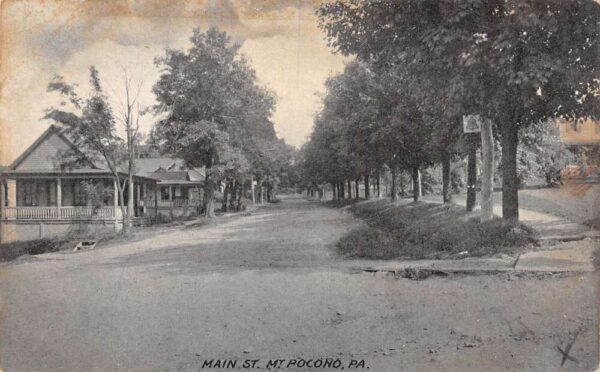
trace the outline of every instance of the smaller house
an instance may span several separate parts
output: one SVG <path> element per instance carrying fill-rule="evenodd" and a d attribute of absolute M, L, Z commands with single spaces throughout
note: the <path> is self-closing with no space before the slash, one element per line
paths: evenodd
<path fill-rule="evenodd" d="M 186 168 L 182 159 L 167 157 L 159 158 L 142 158 L 136 160 L 136 173 L 157 181 L 157 192 L 154 194 L 148 194 L 144 201 L 144 205 L 148 208 L 154 210 L 155 215 L 169 218 L 194 215 L 199 213 L 202 203 L 202 190 L 205 178 L 205 168 Z"/>
<path fill-rule="evenodd" d="M 588 119 L 575 124 L 571 122 L 562 122 L 558 124 L 560 140 L 567 145 L 594 145 L 600 143 L 600 121 L 593 121 Z"/>

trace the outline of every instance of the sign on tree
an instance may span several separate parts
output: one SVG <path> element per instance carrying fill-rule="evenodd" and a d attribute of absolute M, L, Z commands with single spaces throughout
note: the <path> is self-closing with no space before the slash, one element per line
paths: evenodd
<path fill-rule="evenodd" d="M 463 118 L 463 129 L 464 133 L 477 133 L 481 131 L 481 117 L 478 115 L 464 115 Z"/>

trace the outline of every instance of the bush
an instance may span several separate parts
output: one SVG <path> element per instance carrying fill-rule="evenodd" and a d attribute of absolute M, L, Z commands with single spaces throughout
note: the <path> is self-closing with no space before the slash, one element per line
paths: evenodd
<path fill-rule="evenodd" d="M 468 252 L 468 256 L 479 256 L 513 252 L 517 249 L 535 242 L 532 231 L 523 225 L 513 229 L 503 226 L 501 220 L 497 219 L 481 224 L 477 218 L 472 218 L 461 208 L 454 205 L 442 205 L 422 202 L 399 205 L 383 200 L 365 202 L 354 205 L 349 209 L 356 215 L 367 220 L 367 225 L 351 231 L 337 243 L 338 252 L 349 257 L 360 257 L 386 259 L 393 258 L 408 258 L 412 259 L 465 257 L 464 251 Z"/>
<path fill-rule="evenodd" d="M 64 242 L 50 239 L 38 239 L 40 240 L 26 241 L 20 241 L 2 244 L 0 246 L 0 262 L 4 262 L 13 260 L 18 257 L 24 255 L 36 255 L 51 252 L 55 252 L 59 250 Z"/>
<path fill-rule="evenodd" d="M 343 207 L 357 203 L 359 200 L 354 198 L 350 199 L 345 198 L 347 199 L 343 199 L 337 200 L 339 199 L 333 200 L 328 200 L 323 202 L 323 204 L 329 207 L 340 208 L 338 207 Z"/>
<path fill-rule="evenodd" d="M 362 226 L 352 231 L 352 232 L 341 238 L 337 245 L 339 252 L 348 257 L 365 257 L 383 259 L 391 258 L 395 256 L 394 241 L 393 237 L 388 233 L 380 229 L 374 228 L 367 226 Z M 377 250 L 372 248 L 377 246 Z"/>

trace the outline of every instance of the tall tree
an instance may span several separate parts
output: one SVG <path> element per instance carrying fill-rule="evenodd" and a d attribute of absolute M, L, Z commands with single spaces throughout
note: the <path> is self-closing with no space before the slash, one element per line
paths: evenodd
<path fill-rule="evenodd" d="M 162 74 L 153 89 L 158 102 L 154 110 L 165 117 L 156 124 L 155 134 L 163 140 L 163 146 L 171 152 L 182 155 L 189 164 L 207 166 L 205 185 L 205 216 L 214 217 L 214 193 L 216 186 L 221 180 L 237 176 L 247 171 L 249 154 L 256 149 L 251 144 L 251 138 L 265 135 L 275 142 L 274 130 L 269 119 L 275 102 L 272 94 L 257 84 L 255 73 L 244 56 L 239 53 L 240 45 L 232 42 L 227 34 L 211 27 L 206 33 L 196 28 L 191 39 L 191 47 L 186 51 L 167 49 L 165 56 L 156 60 L 156 64 L 162 68 Z"/>

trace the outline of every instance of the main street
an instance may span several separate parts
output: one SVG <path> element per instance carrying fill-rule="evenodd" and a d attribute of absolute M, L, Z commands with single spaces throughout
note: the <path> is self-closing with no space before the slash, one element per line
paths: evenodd
<path fill-rule="evenodd" d="M 46 254 L 0 266 L 0 369 L 7 371 L 137 371 L 200 370 L 205 360 L 216 359 L 240 360 L 261 359 L 257 365 L 264 369 L 268 359 L 340 359 L 346 368 L 351 360 L 363 361 L 371 371 L 421 371 L 592 370 L 598 365 L 596 274 L 530 275 L 519 277 L 502 274 L 478 275 L 452 275 L 417 281 L 353 269 L 351 261 L 337 256 L 333 248 L 337 239 L 360 222 L 342 209 L 333 209 L 296 197 L 288 197 L 245 216 L 220 217 L 220 222 L 203 226 L 191 225 L 148 235 L 131 242 L 113 244 L 90 251 Z M 563 353 L 572 344 L 562 368 Z"/>

